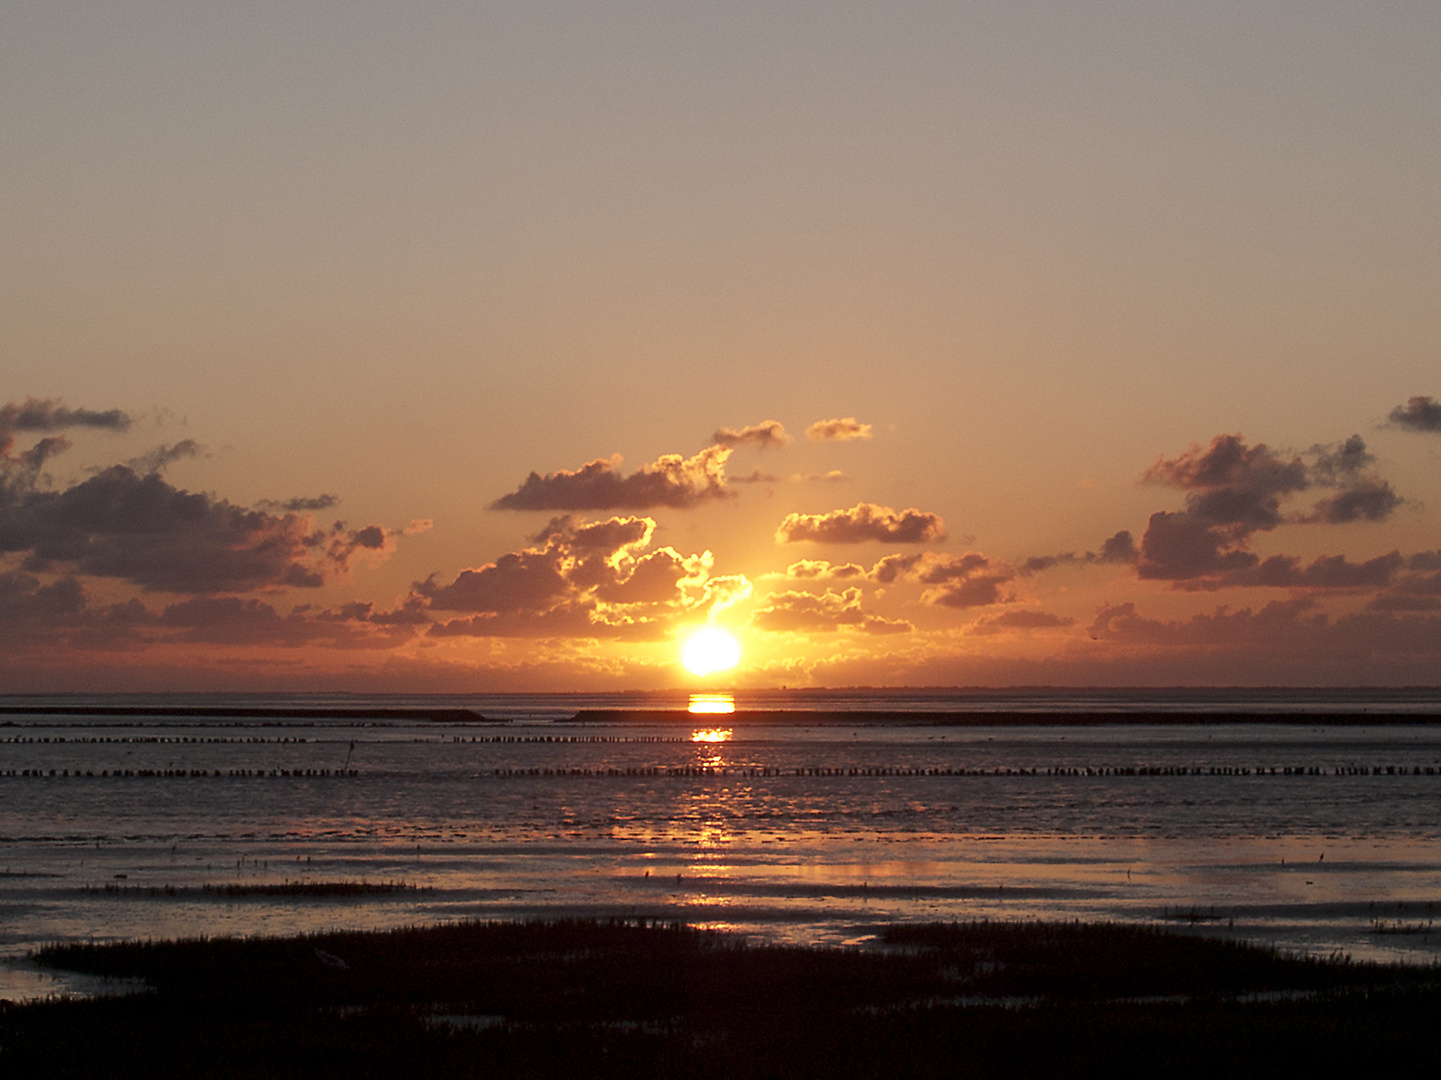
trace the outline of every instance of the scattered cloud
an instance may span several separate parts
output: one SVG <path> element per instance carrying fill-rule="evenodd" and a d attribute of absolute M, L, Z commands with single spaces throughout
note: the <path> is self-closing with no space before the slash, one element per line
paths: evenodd
<path fill-rule="evenodd" d="M 1337 446 L 1315 446 L 1303 456 L 1281 457 L 1263 444 L 1248 446 L 1241 435 L 1219 435 L 1204 449 L 1194 445 L 1176 459 L 1159 458 L 1142 477 L 1144 481 L 1164 484 L 1186 492 L 1186 507 L 1180 512 L 1163 511 L 1152 514 L 1141 541 L 1137 571 L 1140 578 L 1170 581 L 1182 586 L 1216 587 L 1245 581 L 1261 560 L 1248 548 L 1251 535 L 1289 523 L 1338 524 L 1361 520 L 1378 521 L 1386 519 L 1403 501 L 1383 480 L 1366 471 L 1374 460 L 1358 435 Z M 1334 488 L 1335 492 L 1316 501 L 1309 511 L 1286 512 L 1284 503 L 1310 487 Z"/>
<path fill-rule="evenodd" d="M 945 537 L 944 523 L 939 516 L 912 508 L 899 512 L 891 508 L 871 503 L 860 503 L 848 509 L 841 509 L 818 515 L 792 513 L 783 520 L 775 535 L 777 543 L 815 542 L 820 543 L 856 543 L 874 541 L 898 543 L 922 543 L 939 541 Z"/>
<path fill-rule="evenodd" d="M 479 568 L 463 570 L 447 584 L 432 578 L 414 585 L 414 593 L 431 612 L 457 612 L 471 617 L 436 624 L 431 633 L 440 636 L 565 636 L 648 638 L 660 637 L 672 616 L 720 602 L 726 587 L 709 576 L 713 560 L 709 552 L 686 557 L 669 546 L 647 551 L 657 524 L 650 517 L 615 517 L 599 522 L 583 522 L 568 516 L 553 519 L 534 540 L 535 546 L 507 554 Z"/>
<path fill-rule="evenodd" d="M 764 449 L 773 447 L 778 448 L 786 445 L 793 440 L 779 421 L 767 420 L 758 424 L 750 425 L 737 429 L 723 427 L 716 430 L 713 436 L 713 443 L 730 448 L 734 448 L 743 445 L 754 445 Z"/>
<path fill-rule="evenodd" d="M 817 421 L 808 427 L 806 433 L 808 438 L 815 441 L 850 441 L 872 438 L 872 425 L 859 422 L 854 416 Z"/>
<path fill-rule="evenodd" d="M 626 476 L 619 471 L 621 456 L 594 460 L 575 470 L 563 470 L 543 476 L 533 471 L 516 491 L 491 502 L 490 509 L 513 510 L 603 511 L 652 509 L 658 507 L 685 508 L 729 495 L 724 469 L 732 449 L 716 444 L 687 459 L 678 454 L 666 455 Z"/>
<path fill-rule="evenodd" d="M 1059 629 L 1069 627 L 1075 624 L 1075 619 L 1037 610 L 1016 610 L 981 618 L 969 628 L 969 633 L 980 635 L 994 635 L 1013 630 L 1022 630 L 1029 631 Z"/>
<path fill-rule="evenodd" d="M 194 439 L 161 446 L 129 462 L 97 470 L 85 480 L 56 490 L 39 471 L 42 464 L 71 445 L 63 436 L 47 435 L 28 450 L 13 454 L 15 432 L 54 432 L 78 426 L 124 432 L 132 422 L 121 410 L 70 409 L 55 401 L 33 399 L 0 408 L 0 554 L 20 554 L 28 572 L 121 579 L 148 590 L 195 594 L 238 593 L 271 587 L 313 587 L 346 575 L 355 556 L 382 557 L 393 548 L 392 535 L 377 525 L 351 531 L 342 522 L 318 531 L 309 515 L 238 506 L 216 496 L 186 491 L 170 484 L 160 475 L 167 464 L 202 452 Z"/>
<path fill-rule="evenodd" d="M 126 463 L 129 468 L 142 476 L 162 471 L 170 464 L 176 461 L 199 456 L 205 451 L 195 440 L 186 439 L 171 445 L 162 445 Z"/>
<path fill-rule="evenodd" d="M 286 512 L 319 512 L 331 509 L 338 504 L 339 500 L 337 496 L 330 494 L 323 494 L 313 497 L 298 497 L 282 501 L 274 500 L 263 500 L 256 505 L 267 510 Z"/>
<path fill-rule="evenodd" d="M 845 627 L 856 627 L 866 632 L 883 634 L 905 632 L 912 629 L 910 624 L 900 620 L 891 620 L 869 614 L 863 610 L 861 589 L 852 587 L 839 594 L 829 590 L 819 595 L 798 591 L 788 591 L 772 594 L 766 598 L 766 605 L 753 613 L 752 624 L 760 629 L 774 632 L 789 631 L 829 632 Z"/>
<path fill-rule="evenodd" d="M 36 569 L 64 566 L 79 574 L 122 579 L 148 589 L 185 593 L 243 592 L 270 586 L 314 587 L 347 570 L 352 556 L 361 551 L 386 552 L 389 534 L 376 525 L 352 532 L 339 523 L 328 531 L 316 531 L 308 515 L 278 514 L 235 506 L 219 498 L 174 488 L 157 473 L 141 476 L 127 466 L 116 465 L 64 490 L 0 490 L 0 552 L 27 552 L 27 564 Z"/>
<path fill-rule="evenodd" d="M 834 564 L 824 560 L 801 560 L 790 565 L 787 569 L 785 576 L 797 580 L 820 579 L 831 579 L 840 580 L 866 577 L 866 570 L 857 564 L 852 563 Z"/>
<path fill-rule="evenodd" d="M 1441 432 L 1441 403 L 1428 396 L 1412 396 L 1405 406 L 1397 406 L 1390 413 L 1388 419 L 1393 425 L 1421 432 Z"/>
<path fill-rule="evenodd" d="M 133 422 L 128 414 L 119 409 L 99 410 L 66 407 L 57 399 L 38 399 L 31 397 L 20 403 L 8 403 L 0 407 L 0 457 L 9 457 L 13 444 L 14 434 L 18 432 L 56 432 L 78 427 L 108 430 L 120 432 L 127 430 Z"/>

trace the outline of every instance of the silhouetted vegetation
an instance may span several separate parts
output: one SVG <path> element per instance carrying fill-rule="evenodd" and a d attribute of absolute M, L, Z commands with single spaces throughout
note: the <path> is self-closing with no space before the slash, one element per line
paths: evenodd
<path fill-rule="evenodd" d="M 49 946 L 35 957 L 44 964 L 100 975 L 145 979 L 152 991 L 130 997 L 5 1007 L 0 1013 L 0 1069 L 5 1075 L 425 1077 L 806 1077 L 1073 1076 L 1123 1072 L 1178 1076 L 1291 1076 L 1309 1068 L 1365 1069 L 1367 1075 L 1436 1075 L 1441 1044 L 1430 1032 L 1441 996 L 1437 970 L 1291 958 L 1266 949 L 1137 927 L 982 923 L 887 928 L 874 949 L 751 947 L 739 939 L 675 924 L 618 920 L 459 925 L 378 933 L 335 933 L 288 939 L 158 942 Z"/>

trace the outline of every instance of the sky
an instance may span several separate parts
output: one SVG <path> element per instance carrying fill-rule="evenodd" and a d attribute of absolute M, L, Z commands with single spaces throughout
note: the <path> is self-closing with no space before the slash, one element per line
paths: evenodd
<path fill-rule="evenodd" d="M 806 686 L 1437 685 L 1441 671 L 1441 8 L 1430 2 L 749 2 L 255 2 L 10 0 L 0 18 L 0 692 L 184 690 L 479 692 Z M 702 626 L 726 628 L 743 648 L 739 667 L 700 679 L 679 665 L 682 643 Z"/>

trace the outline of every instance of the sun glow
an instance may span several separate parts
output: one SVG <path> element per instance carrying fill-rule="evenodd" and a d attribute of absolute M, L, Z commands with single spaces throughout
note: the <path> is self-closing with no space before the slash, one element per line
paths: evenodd
<path fill-rule="evenodd" d="M 741 652 L 739 644 L 729 632 L 715 627 L 706 627 L 697 631 L 686 640 L 681 657 L 683 666 L 694 675 L 703 676 L 735 667 L 740 659 Z"/>

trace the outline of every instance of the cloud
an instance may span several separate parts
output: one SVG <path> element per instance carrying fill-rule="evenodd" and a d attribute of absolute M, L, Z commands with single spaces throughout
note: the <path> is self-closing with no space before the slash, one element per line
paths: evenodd
<path fill-rule="evenodd" d="M 167 632 L 178 633 L 178 640 L 188 643 L 231 646 L 296 647 L 316 645 L 339 649 L 388 648 L 413 639 L 429 621 L 420 611 L 403 609 L 392 612 L 377 612 L 371 603 L 349 603 L 338 609 L 314 609 L 307 605 L 295 607 L 289 615 L 282 615 L 270 604 L 255 598 L 233 597 L 198 597 L 166 606 L 157 621 Z"/>
<path fill-rule="evenodd" d="M 1232 679 L 1249 684 L 1378 685 L 1423 681 L 1441 657 L 1441 617 L 1372 610 L 1331 619 L 1309 597 L 1272 602 L 1257 610 L 1220 608 L 1174 621 L 1143 617 L 1132 602 L 1102 607 L 1089 628 L 1089 638 L 1106 646 L 1107 664 L 1134 658 L 1153 672 L 1169 671 L 1185 681 L 1219 683 Z"/>
<path fill-rule="evenodd" d="M 203 448 L 193 439 L 186 439 L 172 445 L 162 445 L 126 463 L 135 472 L 142 475 L 163 471 L 167 466 L 175 461 L 198 456 L 203 452 Z"/>
<path fill-rule="evenodd" d="M 256 505 L 267 510 L 287 512 L 318 512 L 328 510 L 337 505 L 339 501 L 338 497 L 332 494 L 323 494 L 313 497 L 297 497 L 282 501 L 274 500 L 262 500 Z"/>
<path fill-rule="evenodd" d="M 989 605 L 1005 602 L 1008 598 L 1003 596 L 1001 589 L 1010 579 L 1009 574 L 996 574 L 978 575 L 923 594 L 923 601 L 932 605 L 962 609 Z"/>
<path fill-rule="evenodd" d="M 1314 458 L 1310 474 L 1316 481 L 1324 483 L 1341 483 L 1375 462 L 1374 456 L 1368 452 L 1360 435 L 1354 435 L 1335 447 L 1319 444 L 1312 447 L 1310 452 Z"/>
<path fill-rule="evenodd" d="M 672 616 L 716 603 L 722 587 L 709 573 L 713 561 L 710 552 L 687 556 L 667 546 L 647 552 L 657 523 L 649 517 L 616 517 L 589 524 L 568 516 L 553 519 L 535 540 L 535 546 L 506 554 L 483 566 L 464 570 L 446 584 L 433 577 L 412 587 L 416 596 L 430 612 L 456 612 L 470 617 L 435 624 L 430 633 L 436 636 L 542 637 L 569 636 L 650 639 L 661 637 Z"/>
<path fill-rule="evenodd" d="M 713 436 L 713 443 L 733 449 L 741 445 L 755 445 L 763 449 L 774 447 L 782 447 L 793 441 L 780 422 L 773 420 L 767 420 L 758 424 L 750 425 L 737 429 L 723 427 L 716 430 Z"/>
<path fill-rule="evenodd" d="M 915 565 L 924 557 L 920 554 L 906 555 L 895 554 L 882 557 L 872 566 L 869 576 L 879 584 L 888 585 L 904 578 Z"/>
<path fill-rule="evenodd" d="M 1136 562 L 1140 556 L 1129 530 L 1121 530 L 1103 542 L 1099 552 L 1089 552 L 1079 555 L 1074 552 L 1029 557 L 1019 566 L 1019 573 L 1029 575 L 1038 573 L 1060 566 L 1108 564 L 1127 564 Z"/>
<path fill-rule="evenodd" d="M 783 520 L 775 535 L 777 543 L 815 542 L 822 543 L 857 543 L 871 541 L 902 543 L 919 543 L 939 541 L 946 535 L 941 517 L 912 508 L 899 512 L 891 508 L 870 503 L 860 503 L 853 507 L 818 515 L 792 513 Z"/>
<path fill-rule="evenodd" d="M 1307 487 L 1306 466 L 1298 456 L 1285 462 L 1262 443 L 1249 448 L 1241 435 L 1218 435 L 1205 451 L 1194 445 L 1176 459 L 1159 458 L 1143 475 L 1144 481 L 1161 483 L 1188 491 L 1188 513 L 1234 535 L 1244 535 L 1257 530 L 1274 528 L 1282 522 L 1279 507 L 1281 497 Z"/>
<path fill-rule="evenodd" d="M 1359 520 L 1376 521 L 1385 520 L 1404 500 L 1392 490 L 1388 482 L 1373 480 L 1363 480 L 1333 495 L 1318 501 L 1314 506 L 1310 520 L 1324 524 L 1341 524 Z"/>
<path fill-rule="evenodd" d="M 80 574 L 123 579 L 148 589 L 186 593 L 243 592 L 270 586 L 318 587 L 330 576 L 344 573 L 357 551 L 385 552 L 389 534 L 376 525 L 352 532 L 339 522 L 327 532 L 314 530 L 310 517 L 242 508 L 209 495 L 188 492 L 171 486 L 157 472 L 141 476 L 127 466 L 116 465 L 62 491 L 0 488 L 0 552 L 28 552 L 28 564 L 38 569 L 61 563 Z"/>
<path fill-rule="evenodd" d="M 855 417 L 847 417 L 818 421 L 812 424 L 807 429 L 806 434 L 809 439 L 816 441 L 851 441 L 872 438 L 872 425 L 859 422 Z"/>
<path fill-rule="evenodd" d="M 862 578 L 867 575 L 864 568 L 855 563 L 834 564 L 824 560 L 801 560 L 790 565 L 787 569 L 785 576 L 798 580 L 815 579 L 841 579 Z"/>
<path fill-rule="evenodd" d="M 972 552 L 956 555 L 928 552 L 911 556 L 888 555 L 874 563 L 868 577 L 879 584 L 890 585 L 903 580 L 913 581 L 930 587 L 921 594 L 921 601 L 927 605 L 962 609 L 1009 602 L 1014 598 L 1003 592 L 1003 587 L 1015 578 L 1016 572 L 1008 566 L 995 563 L 982 553 Z"/>
<path fill-rule="evenodd" d="M 1353 436 L 1337 447 L 1316 445 L 1308 452 L 1309 462 L 1297 454 L 1285 460 L 1263 444 L 1248 447 L 1241 435 L 1220 435 L 1204 450 L 1194 445 L 1176 459 L 1159 458 L 1145 473 L 1142 480 L 1165 484 L 1187 492 L 1183 511 L 1153 513 L 1141 541 L 1137 571 L 1140 578 L 1192 583 L 1205 578 L 1203 588 L 1243 581 L 1260 560 L 1247 548 L 1251 535 L 1287 523 L 1340 524 L 1359 520 L 1380 521 L 1389 516 L 1403 501 L 1386 482 L 1364 471 L 1374 462 L 1361 437 Z M 1336 492 L 1317 501 L 1309 511 L 1285 513 L 1284 502 L 1311 486 L 1336 488 Z"/>
<path fill-rule="evenodd" d="M 1412 396 L 1405 406 L 1398 406 L 1391 411 L 1388 418 L 1393 425 L 1421 432 L 1441 432 L 1441 403 L 1428 396 Z"/>
<path fill-rule="evenodd" d="M 73 409 L 62 405 L 58 399 L 27 398 L 23 403 L 8 403 L 0 407 L 0 458 L 9 458 L 13 444 L 15 432 L 54 432 L 79 427 L 116 431 L 126 431 L 133 421 L 126 413 L 118 409 L 98 411 L 81 408 Z"/>
<path fill-rule="evenodd" d="M 1008 630 L 1044 630 L 1064 628 L 1074 625 L 1075 619 L 1056 615 L 1045 611 L 1019 610 L 982 618 L 969 628 L 969 633 L 980 635 L 993 635 L 1003 633 Z"/>
<path fill-rule="evenodd" d="M 1129 530 L 1121 530 L 1105 541 L 1095 561 L 1102 563 L 1135 563 L 1139 558 L 1139 552 Z"/>
<path fill-rule="evenodd" d="M 667 455 L 627 476 L 619 472 L 620 456 L 595 460 L 573 471 L 563 470 L 543 476 L 532 472 L 516 491 L 491 502 L 490 509 L 583 511 L 640 510 L 658 507 L 685 508 L 729 495 L 724 470 L 731 448 L 716 444 L 687 459 L 679 455 Z"/>
<path fill-rule="evenodd" d="M 1406 562 L 1398 551 L 1359 563 L 1350 562 L 1345 556 L 1321 556 L 1304 567 L 1297 557 L 1279 555 L 1270 557 L 1250 568 L 1233 572 L 1223 583 L 1227 585 L 1333 589 L 1378 588 L 1388 585 Z"/>
<path fill-rule="evenodd" d="M 35 488 L 40 480 L 40 472 L 46 463 L 71 447 L 71 441 L 62 435 L 46 435 L 27 450 L 15 451 L 15 433 L 20 432 L 58 432 L 77 427 L 117 431 L 127 430 L 131 423 L 130 417 L 119 409 L 100 411 L 64 407 L 58 400 L 29 398 L 22 403 L 8 403 L 0 407 L 0 497 L 16 498 Z"/>
<path fill-rule="evenodd" d="M 767 596 L 767 605 L 752 614 L 752 624 L 760 629 L 773 632 L 792 631 L 810 631 L 831 632 L 843 627 L 856 627 L 867 633 L 896 633 L 912 630 L 911 625 L 903 621 L 886 619 L 866 613 L 863 609 L 860 588 L 851 587 L 838 594 L 829 590 L 820 595 L 796 591 L 787 591 Z"/>

